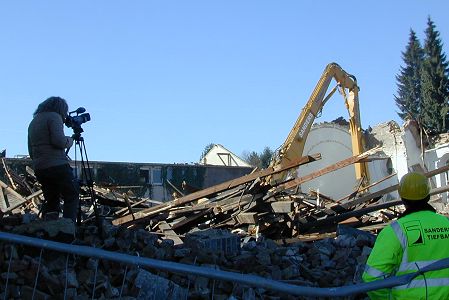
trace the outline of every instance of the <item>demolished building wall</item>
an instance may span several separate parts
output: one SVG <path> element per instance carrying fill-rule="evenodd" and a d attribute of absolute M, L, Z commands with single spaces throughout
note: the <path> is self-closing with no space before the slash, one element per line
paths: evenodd
<path fill-rule="evenodd" d="M 429 162 L 424 165 L 421 153 L 421 144 L 416 125 L 412 122 L 407 122 L 401 127 L 394 120 L 376 125 L 365 132 L 365 149 L 370 149 L 381 146 L 381 155 L 384 159 L 369 161 L 368 165 L 369 181 L 372 183 L 389 178 L 370 188 L 370 192 L 376 192 L 390 186 L 398 183 L 400 178 L 410 170 L 433 170 L 442 166 L 441 158 L 438 158 L 438 162 Z M 304 154 L 321 153 L 322 160 L 302 166 L 297 170 L 300 177 L 352 155 L 351 137 L 347 125 L 334 123 L 326 123 L 314 124 L 310 132 L 304 148 Z M 301 190 L 306 193 L 312 190 L 318 190 L 325 195 L 337 198 L 349 194 L 356 184 L 354 166 L 348 166 L 310 181 L 301 185 Z M 398 198 L 397 191 L 384 195 L 385 200 Z M 435 186 L 441 186 L 442 179 Z M 441 157 L 442 153 L 435 156 Z M 430 160 L 431 155 L 427 154 Z"/>
<path fill-rule="evenodd" d="M 431 170 L 437 168 L 449 165 L 449 133 L 444 133 L 435 138 L 434 145 L 435 143 L 435 147 L 431 149 L 425 151 L 424 156 L 425 163 L 427 168 Z M 435 183 L 436 187 L 439 187 L 447 185 L 449 177 L 448 172 L 444 172 L 435 177 Z M 441 195 L 443 203 L 449 203 L 449 197 L 448 193 L 442 193 Z"/>
<path fill-rule="evenodd" d="M 424 156 L 427 169 L 435 169 L 449 164 L 449 143 L 447 144 L 440 145 L 435 148 L 426 151 Z M 448 172 L 444 172 L 435 177 L 435 183 L 436 187 L 446 186 L 448 182 Z M 444 203 L 448 203 L 448 193 L 442 193 L 441 196 Z"/>
<path fill-rule="evenodd" d="M 377 125 L 367 131 L 366 135 L 366 147 L 370 148 L 378 146 L 382 147 L 383 154 L 390 159 L 382 161 L 373 161 L 368 164 L 370 172 L 371 180 L 374 182 L 394 173 L 397 175 L 379 184 L 370 192 L 374 192 L 393 184 L 397 184 L 400 178 L 408 172 L 412 170 L 421 171 L 425 171 L 426 169 L 423 162 L 421 152 L 421 145 L 416 127 L 413 122 L 406 122 L 403 126 L 399 126 L 397 122 L 393 121 L 389 121 Z M 388 194 L 390 198 L 398 198 L 397 192 Z"/>
<path fill-rule="evenodd" d="M 406 161 L 403 159 L 407 157 L 407 152 L 404 140 L 403 139 L 403 132 L 397 123 L 393 121 L 382 123 L 368 129 L 365 135 L 365 142 L 367 148 L 379 147 L 380 146 L 382 150 L 382 154 L 389 158 L 386 160 L 369 162 L 368 167 L 370 175 L 370 181 L 375 182 L 396 172 L 397 175 L 379 184 L 371 189 L 371 192 L 375 192 L 393 184 L 397 184 L 398 182 L 399 174 L 405 173 L 407 169 Z M 397 193 L 395 192 L 386 197 L 389 198 L 397 198 Z"/>
<path fill-rule="evenodd" d="M 395 121 L 390 121 L 373 126 L 366 135 L 367 145 L 370 148 L 381 145 L 383 153 L 390 158 L 385 164 L 374 161 L 369 163 L 369 167 L 373 182 L 394 172 L 398 175 L 385 182 L 377 185 L 371 192 L 378 190 L 399 182 L 399 179 L 409 171 L 432 171 L 447 165 L 449 161 L 449 144 L 445 134 L 441 135 L 433 148 L 423 151 L 421 147 L 430 147 L 425 142 L 421 140 L 417 125 L 413 122 L 407 122 L 400 126 Z M 431 184 L 433 188 L 439 188 L 447 185 L 448 177 L 447 171 L 431 178 Z M 444 203 L 448 203 L 448 196 L 446 192 L 439 195 Z M 396 198 L 398 197 L 397 192 L 390 194 Z"/>
<path fill-rule="evenodd" d="M 93 180 L 97 183 L 132 191 L 138 196 L 160 201 L 167 201 L 173 199 L 172 194 L 178 190 L 184 194 L 182 186 L 187 186 L 194 190 L 202 189 L 245 175 L 251 172 L 253 168 L 247 167 L 235 167 L 223 166 L 176 164 L 135 163 L 90 161 L 89 164 L 92 172 Z M 17 174 L 27 174 L 27 167 L 31 167 L 31 159 L 25 159 L 5 158 L 5 164 Z M 0 168 L 0 180 L 7 181 L 3 168 Z M 81 173 L 80 165 L 78 162 L 76 171 L 79 177 Z M 71 161 L 72 167 L 75 167 L 75 162 Z M 186 195 L 192 191 L 185 191 Z"/>

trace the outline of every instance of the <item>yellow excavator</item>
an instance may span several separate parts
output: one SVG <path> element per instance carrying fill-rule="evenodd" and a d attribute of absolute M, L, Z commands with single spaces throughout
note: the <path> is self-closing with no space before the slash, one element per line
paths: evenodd
<path fill-rule="evenodd" d="M 311 127 L 315 119 L 331 96 L 338 90 L 344 98 L 346 107 L 349 113 L 350 132 L 352 141 L 352 150 L 354 156 L 363 153 L 363 148 L 362 133 L 360 117 L 358 92 L 359 88 L 355 77 L 347 73 L 336 63 L 330 63 L 326 67 L 322 75 L 313 92 L 284 143 L 277 151 L 269 166 L 277 169 L 281 169 L 302 157 L 305 143 Z M 365 163 L 356 163 L 355 168 L 356 178 L 367 181 L 368 179 L 367 168 Z M 289 172 L 280 172 L 268 178 L 269 183 L 274 183 L 284 181 Z M 328 89 L 333 79 L 336 81 L 337 85 L 326 95 Z"/>

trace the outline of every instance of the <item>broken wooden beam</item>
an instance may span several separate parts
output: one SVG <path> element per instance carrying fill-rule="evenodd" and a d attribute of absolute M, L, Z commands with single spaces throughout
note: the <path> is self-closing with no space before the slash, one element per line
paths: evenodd
<path fill-rule="evenodd" d="M 208 214 L 212 212 L 212 210 L 210 209 L 204 211 L 195 213 L 184 219 L 172 225 L 172 229 L 175 230 L 181 229 L 184 225 L 185 226 L 190 223 L 194 222 L 198 222 L 199 219 Z"/>
<path fill-rule="evenodd" d="M 170 239 L 174 241 L 174 245 L 179 245 L 183 244 L 183 242 L 177 234 L 173 231 L 171 226 L 166 222 L 164 221 L 162 221 L 158 223 L 158 226 L 161 232 L 165 235 L 163 238 L 164 239 Z"/>
<path fill-rule="evenodd" d="M 274 213 L 291 213 L 294 209 L 294 201 L 274 201 L 270 203 L 272 209 Z"/>
<path fill-rule="evenodd" d="M 397 190 L 400 184 L 396 184 L 394 185 L 386 188 L 370 194 L 364 195 L 352 201 L 341 204 L 342 207 L 346 209 L 361 204 L 377 197 L 379 197 L 383 196 L 383 195 Z M 442 167 L 426 173 L 423 174 L 428 178 L 449 170 L 449 165 L 447 165 Z"/>
<path fill-rule="evenodd" d="M 14 209 L 29 201 L 30 199 L 25 198 L 18 193 L 2 181 L 0 181 L 0 211 L 4 214 L 11 212 Z"/>
<path fill-rule="evenodd" d="M 240 224 L 258 224 L 258 213 L 256 212 L 241 212 L 235 216 L 236 221 Z"/>
<path fill-rule="evenodd" d="M 326 174 L 342 168 L 352 164 L 357 163 L 378 151 L 378 148 L 375 148 L 356 156 L 353 156 L 326 167 L 305 176 L 300 177 L 292 180 L 287 181 L 279 185 L 275 189 L 275 193 L 277 193 L 285 190 L 294 188 L 305 182 L 309 181 L 316 178 Z"/>
<path fill-rule="evenodd" d="M 350 199 L 354 198 L 359 193 L 370 188 L 387 180 L 398 174 L 395 173 L 393 173 L 369 185 L 356 190 L 350 194 L 343 197 L 337 200 L 334 200 L 338 203 L 341 203 L 343 200 Z"/>
<path fill-rule="evenodd" d="M 337 225 L 335 224 L 351 217 L 363 216 L 362 215 L 382 209 L 402 204 L 402 200 L 397 200 L 395 201 L 390 201 L 382 204 L 371 206 L 357 210 L 351 211 L 334 216 L 323 219 L 318 220 L 314 222 L 310 222 L 306 224 L 302 224 L 299 229 L 302 232 L 306 232 L 313 228 L 322 229 L 326 226 Z"/>
<path fill-rule="evenodd" d="M 345 220 L 351 217 L 358 217 L 366 214 L 372 212 L 387 208 L 394 206 L 401 205 L 403 204 L 402 200 L 393 200 L 395 201 L 390 201 L 380 204 L 370 206 L 360 209 L 351 211 L 334 216 L 301 225 L 300 229 L 305 231 L 312 228 L 317 228 L 322 227 L 328 225 L 335 225 L 335 223 Z M 442 187 L 430 190 L 430 195 L 434 195 L 449 191 L 449 185 Z"/>
<path fill-rule="evenodd" d="M 167 183 L 175 192 L 176 193 L 180 196 L 182 197 L 186 195 L 178 189 L 172 182 L 167 179 L 166 180 Z"/>
<path fill-rule="evenodd" d="M 2 160 L 3 167 L 6 174 L 9 180 L 11 185 L 14 190 L 17 190 L 17 186 L 16 186 L 14 181 L 9 171 L 9 168 L 6 166 L 5 161 L 2 157 L 1 161 Z"/>
<path fill-rule="evenodd" d="M 313 154 L 315 155 L 306 156 L 301 158 L 297 161 L 290 164 L 281 169 L 276 170 L 272 167 L 256 172 L 219 184 L 182 197 L 141 211 L 134 214 L 135 218 L 134 221 L 142 222 L 149 219 L 156 214 L 169 209 L 169 208 L 184 204 L 227 190 L 252 181 L 260 177 L 263 177 L 278 173 L 298 166 L 304 164 L 320 159 L 320 154 Z M 133 221 L 132 216 L 127 215 L 125 216 L 114 220 L 111 222 L 115 225 L 127 224 L 129 222 Z"/>

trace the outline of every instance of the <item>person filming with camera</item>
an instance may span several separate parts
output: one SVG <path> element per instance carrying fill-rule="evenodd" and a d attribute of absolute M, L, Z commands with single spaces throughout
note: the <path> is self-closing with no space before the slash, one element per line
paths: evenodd
<path fill-rule="evenodd" d="M 77 212 L 79 201 L 79 186 L 78 181 L 74 176 L 66 152 L 73 145 L 74 141 L 72 137 L 65 136 L 64 131 L 64 123 L 68 115 L 68 104 L 63 98 L 57 97 L 50 97 L 38 105 L 28 128 L 28 149 L 37 180 L 41 184 L 45 202 L 42 209 L 43 219 L 50 220 L 58 219 L 60 210 L 60 199 L 63 198 L 63 217 L 76 221 Z"/>

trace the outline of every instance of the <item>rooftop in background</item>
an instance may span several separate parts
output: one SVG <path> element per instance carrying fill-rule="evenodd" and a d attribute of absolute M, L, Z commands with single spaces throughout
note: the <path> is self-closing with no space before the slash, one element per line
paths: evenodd
<path fill-rule="evenodd" d="M 235 166 L 248 167 L 252 167 L 248 163 L 227 149 L 223 146 L 219 144 L 214 144 L 212 147 L 200 161 L 200 164 L 209 165 Z"/>

